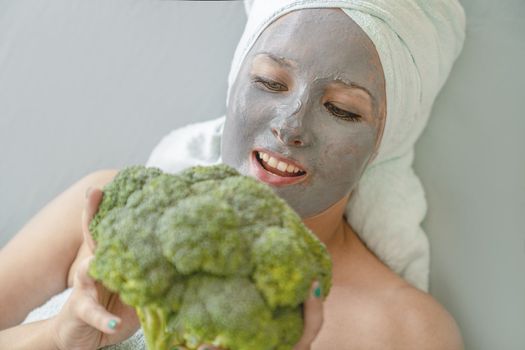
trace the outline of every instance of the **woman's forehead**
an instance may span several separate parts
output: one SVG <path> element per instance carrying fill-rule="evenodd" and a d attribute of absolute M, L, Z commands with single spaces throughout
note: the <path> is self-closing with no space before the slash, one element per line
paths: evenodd
<path fill-rule="evenodd" d="M 296 10 L 282 16 L 268 26 L 259 37 L 251 49 L 246 61 L 251 64 L 263 61 L 256 58 L 264 55 L 273 59 L 264 61 L 279 63 L 285 68 L 312 79 L 339 79 L 346 82 L 352 82 L 369 90 L 374 99 L 381 103 L 384 98 L 384 77 L 378 54 L 373 43 L 362 29 L 347 15 L 341 9 L 327 8 Z"/>
<path fill-rule="evenodd" d="M 360 54 L 366 54 L 370 55 L 374 53 L 375 47 L 364 31 L 347 15 L 341 9 L 325 8 L 317 8 L 313 9 L 302 9 L 293 11 L 282 16 L 277 19 L 265 28 L 254 44 L 255 47 L 269 47 L 285 49 L 289 46 L 305 48 L 312 52 L 320 52 L 334 49 L 343 54 L 350 51 Z"/>

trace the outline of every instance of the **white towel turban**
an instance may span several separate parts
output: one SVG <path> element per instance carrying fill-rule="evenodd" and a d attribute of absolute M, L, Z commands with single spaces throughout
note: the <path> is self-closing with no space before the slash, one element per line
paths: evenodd
<path fill-rule="evenodd" d="M 462 48 L 465 35 L 465 18 L 463 10 L 457 0 L 352 0 L 342 1 L 320 0 L 256 0 L 245 2 L 248 18 L 245 29 L 235 52 L 229 76 L 228 96 L 244 58 L 256 40 L 265 28 L 278 18 L 289 12 L 304 8 L 340 8 L 358 24 L 375 44 L 385 74 L 387 105 L 387 112 L 385 128 L 377 156 L 368 167 L 353 192 L 346 210 L 346 218 L 359 236 L 378 258 L 413 285 L 422 290 L 428 290 L 429 252 L 427 237 L 420 226 L 426 212 L 426 202 L 422 185 L 412 169 L 414 153 L 413 146 L 426 124 L 435 98 L 449 75 L 452 65 Z M 201 131 L 192 141 L 209 160 L 216 154 L 224 117 L 209 124 L 209 134 L 205 138 Z M 177 130 L 161 142 L 148 161 L 149 165 L 162 165 L 169 149 L 176 150 L 180 155 L 183 148 L 176 139 L 183 134 Z M 202 142 L 215 145 L 215 149 L 204 149 Z M 195 148 L 187 147 L 189 154 L 197 154 Z M 206 124 L 197 124 L 196 128 L 203 128 Z M 189 130 L 188 126 L 184 131 L 187 139 Z"/>

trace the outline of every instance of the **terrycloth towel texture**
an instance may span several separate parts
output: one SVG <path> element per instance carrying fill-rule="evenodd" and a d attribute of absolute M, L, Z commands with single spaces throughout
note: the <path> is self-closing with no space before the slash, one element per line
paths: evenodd
<path fill-rule="evenodd" d="M 413 146 L 426 124 L 435 98 L 449 75 L 452 65 L 462 48 L 465 35 L 465 18 L 463 10 L 457 0 L 353 0 L 341 1 L 319 0 L 257 0 L 245 2 L 248 15 L 246 27 L 235 52 L 229 76 L 228 96 L 244 58 L 264 29 L 279 17 L 292 11 L 304 8 L 342 8 L 367 34 L 376 46 L 385 74 L 387 102 L 387 115 L 385 128 L 377 156 L 368 167 L 353 193 L 346 210 L 346 216 L 350 224 L 366 244 L 383 262 L 413 285 L 423 290 L 428 290 L 429 251 L 427 238 L 420 225 L 426 213 L 426 202 L 422 185 L 412 169 L 414 153 Z M 201 123 L 177 130 L 165 137 L 153 152 L 147 164 L 160 167 L 167 171 L 177 171 L 189 165 L 202 164 L 212 164 L 220 161 L 220 133 L 224 116 L 209 123 Z"/>

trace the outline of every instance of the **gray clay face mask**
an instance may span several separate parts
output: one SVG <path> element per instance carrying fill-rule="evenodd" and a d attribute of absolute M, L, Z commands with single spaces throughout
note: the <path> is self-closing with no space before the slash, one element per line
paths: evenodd
<path fill-rule="evenodd" d="M 246 56 L 231 91 L 222 141 L 222 160 L 246 175 L 252 176 L 268 184 L 304 218 L 319 214 L 351 192 L 377 148 L 384 123 L 386 104 L 384 76 L 377 52 L 372 42 L 357 24 L 340 9 L 304 9 L 284 15 L 267 27 Z"/>

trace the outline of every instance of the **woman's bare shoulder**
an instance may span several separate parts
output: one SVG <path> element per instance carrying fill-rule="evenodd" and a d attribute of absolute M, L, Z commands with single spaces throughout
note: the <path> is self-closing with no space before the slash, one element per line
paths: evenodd
<path fill-rule="evenodd" d="M 380 290 L 376 289 L 358 288 L 353 289 L 349 286 L 337 286 L 332 289 L 324 304 L 324 322 L 323 327 L 312 349 L 343 348 L 370 349 L 434 350 L 459 350 L 463 349 L 462 340 L 457 325 L 451 316 L 432 296 L 406 284 L 397 283 Z"/>
<path fill-rule="evenodd" d="M 405 350 L 418 349 L 440 349 L 455 350 L 464 349 L 458 326 L 452 316 L 429 294 L 414 287 L 390 269 L 375 256 L 353 232 L 348 231 L 349 248 L 337 256 L 334 262 L 334 287 L 325 303 L 325 314 L 324 339 L 340 339 L 340 343 L 332 345 L 345 348 L 350 344 L 357 349 L 401 349 Z"/>
<path fill-rule="evenodd" d="M 398 334 L 394 340 L 397 348 L 402 349 L 441 349 L 460 350 L 464 348 L 461 335 L 457 324 L 449 312 L 435 299 L 431 295 L 409 285 L 406 285 L 393 293 L 386 307 L 388 317 L 393 320 L 389 325 L 393 334 Z"/>

